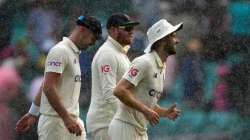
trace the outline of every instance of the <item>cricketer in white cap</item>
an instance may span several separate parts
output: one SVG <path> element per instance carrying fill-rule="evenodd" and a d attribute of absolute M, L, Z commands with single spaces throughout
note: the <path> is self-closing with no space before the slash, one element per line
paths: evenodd
<path fill-rule="evenodd" d="M 176 109 L 176 104 L 175 104 L 168 108 L 164 108 L 160 107 L 157 103 L 163 91 L 163 83 L 164 77 L 165 67 L 164 63 L 169 55 L 172 55 L 176 53 L 175 48 L 176 45 L 179 41 L 176 35 L 176 31 L 182 28 L 182 23 L 175 26 L 171 25 L 167 20 L 161 19 L 148 29 L 147 35 L 149 42 L 148 46 L 145 50 L 145 54 L 135 59 L 132 63 L 128 71 L 124 75 L 115 88 L 113 94 L 120 100 L 119 104 L 118 109 L 113 119 L 110 124 L 109 129 L 109 135 L 112 140 L 148 140 L 147 132 L 147 124 L 149 123 L 154 126 L 159 123 L 160 117 L 170 118 L 168 119 L 174 120 L 180 115 L 180 111 Z"/>

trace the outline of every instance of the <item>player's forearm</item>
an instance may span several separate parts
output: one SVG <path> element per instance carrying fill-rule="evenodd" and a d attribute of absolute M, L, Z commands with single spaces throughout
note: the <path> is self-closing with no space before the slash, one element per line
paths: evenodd
<path fill-rule="evenodd" d="M 158 105 L 156 105 L 153 110 L 158 113 L 160 117 L 168 117 L 166 115 L 167 109 L 163 108 Z"/>
<path fill-rule="evenodd" d="M 42 93 L 42 84 L 41 86 L 33 101 L 34 104 L 38 106 L 40 106 L 41 97 Z"/>
<path fill-rule="evenodd" d="M 29 110 L 29 114 L 33 115 L 34 116 L 39 116 L 40 112 L 40 103 L 42 92 L 42 84 L 41 86 L 33 101 L 31 106 Z"/>
<path fill-rule="evenodd" d="M 119 90 L 115 89 L 114 91 L 114 95 L 122 102 L 126 105 L 137 110 L 138 111 L 144 114 L 148 111 L 147 110 L 151 109 L 150 108 L 143 104 L 143 103 L 136 99 L 132 92 L 126 89 Z"/>
<path fill-rule="evenodd" d="M 57 112 L 59 116 L 63 119 L 69 116 L 68 112 L 67 111 L 61 102 L 59 97 L 57 93 L 57 88 L 55 86 L 53 87 L 54 86 L 50 87 L 46 88 L 46 87 L 43 89 L 46 96 L 49 102 L 53 109 Z"/>

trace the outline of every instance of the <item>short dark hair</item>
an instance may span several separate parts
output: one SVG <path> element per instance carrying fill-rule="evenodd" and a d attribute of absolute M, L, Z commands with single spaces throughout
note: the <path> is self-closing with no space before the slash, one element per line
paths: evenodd
<path fill-rule="evenodd" d="M 87 28 L 92 31 L 92 32 L 97 39 L 99 39 L 101 37 L 102 31 L 101 22 L 94 17 L 92 16 L 86 15 L 83 15 L 79 16 L 76 22 L 77 25 L 83 26 Z"/>

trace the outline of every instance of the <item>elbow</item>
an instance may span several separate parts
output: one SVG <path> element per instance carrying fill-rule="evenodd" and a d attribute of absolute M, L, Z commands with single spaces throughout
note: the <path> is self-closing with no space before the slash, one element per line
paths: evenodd
<path fill-rule="evenodd" d="M 113 91 L 113 95 L 117 97 L 118 95 L 119 97 L 119 89 L 118 91 L 117 86 Z"/>
<path fill-rule="evenodd" d="M 49 94 L 49 88 L 46 86 L 44 86 L 42 90 L 45 95 L 47 95 L 48 92 Z"/>
<path fill-rule="evenodd" d="M 117 98 L 121 98 L 122 96 L 122 89 L 120 87 L 116 87 L 113 92 L 113 95 L 117 97 Z"/>
<path fill-rule="evenodd" d="M 42 90 L 46 96 L 47 95 L 53 90 L 53 87 L 50 85 L 44 85 L 43 89 L 42 87 Z"/>

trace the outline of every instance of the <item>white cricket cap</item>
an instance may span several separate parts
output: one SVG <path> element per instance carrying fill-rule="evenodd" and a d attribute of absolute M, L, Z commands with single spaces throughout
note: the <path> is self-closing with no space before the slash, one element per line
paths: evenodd
<path fill-rule="evenodd" d="M 147 37 L 149 42 L 147 43 L 149 43 L 144 51 L 146 53 L 147 53 L 151 52 L 151 48 L 154 43 L 159 40 L 172 33 L 181 29 L 183 25 L 183 23 L 180 23 L 174 26 L 171 24 L 165 19 L 161 19 L 150 27 L 147 32 Z"/>

